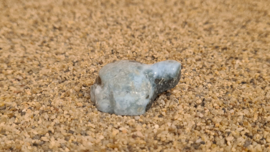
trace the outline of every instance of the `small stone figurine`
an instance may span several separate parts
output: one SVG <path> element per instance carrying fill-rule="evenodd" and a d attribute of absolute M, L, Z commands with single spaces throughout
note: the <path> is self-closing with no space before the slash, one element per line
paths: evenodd
<path fill-rule="evenodd" d="M 134 61 L 124 60 L 114 62 L 106 65 L 99 71 L 99 75 L 96 80 L 95 84 L 91 85 L 91 101 L 94 102 L 98 110 L 108 113 L 114 113 L 118 115 L 140 115 L 145 113 L 151 106 L 156 97 L 161 93 L 176 86 L 180 79 L 181 73 L 181 65 L 179 62 L 172 60 L 168 60 L 160 62 L 150 65 L 144 64 Z"/>

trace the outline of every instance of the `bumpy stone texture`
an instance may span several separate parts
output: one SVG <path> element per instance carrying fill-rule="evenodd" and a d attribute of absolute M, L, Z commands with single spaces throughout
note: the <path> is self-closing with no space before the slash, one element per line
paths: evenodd
<path fill-rule="evenodd" d="M 95 103 L 98 110 L 108 113 L 114 113 L 120 115 L 140 115 L 145 113 L 151 106 L 157 95 L 163 92 L 176 86 L 180 79 L 181 71 L 181 65 L 178 61 L 170 60 L 160 62 L 150 65 L 140 63 L 135 61 L 122 60 L 112 63 L 108 64 L 101 69 L 99 73 L 99 76 L 96 80 L 95 84 L 91 86 L 91 100 Z"/>

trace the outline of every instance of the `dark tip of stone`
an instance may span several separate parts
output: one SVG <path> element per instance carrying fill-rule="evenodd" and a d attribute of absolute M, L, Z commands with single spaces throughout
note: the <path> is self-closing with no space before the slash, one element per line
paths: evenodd
<path fill-rule="evenodd" d="M 100 77 L 98 76 L 95 81 L 95 84 L 101 85 L 101 81 L 102 82 Z"/>
<path fill-rule="evenodd" d="M 155 79 L 155 84 L 158 85 L 161 81 L 161 79 Z"/>

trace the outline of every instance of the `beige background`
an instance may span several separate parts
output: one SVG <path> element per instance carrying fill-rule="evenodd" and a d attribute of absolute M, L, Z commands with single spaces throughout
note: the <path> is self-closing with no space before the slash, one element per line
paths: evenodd
<path fill-rule="evenodd" d="M 270 151 L 270 76 L 270 2 L 266 0 L 163 0 L 154 0 L 100 1 L 68 0 L 64 1 L 44 0 L 0 0 L 0 151 L 79 151 L 197 151 Z M 99 112 L 91 102 L 89 88 L 93 83 L 101 67 L 113 61 L 127 59 L 149 64 L 169 59 L 177 60 L 182 63 L 182 76 L 180 82 L 175 88 L 160 96 L 150 110 L 141 116 L 118 116 Z"/>

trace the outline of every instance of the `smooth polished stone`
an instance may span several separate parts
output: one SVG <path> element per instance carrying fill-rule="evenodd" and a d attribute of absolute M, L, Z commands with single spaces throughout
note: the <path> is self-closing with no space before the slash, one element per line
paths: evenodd
<path fill-rule="evenodd" d="M 99 71 L 99 75 L 96 80 L 95 84 L 91 85 L 91 101 L 94 102 L 98 110 L 108 113 L 114 113 L 118 115 L 140 115 L 145 113 L 151 106 L 153 102 L 159 94 L 163 92 L 176 86 L 180 79 L 181 73 L 181 65 L 179 62 L 172 60 L 168 60 L 149 65 L 140 63 L 135 61 L 123 60 L 111 63 L 106 65 Z"/>

